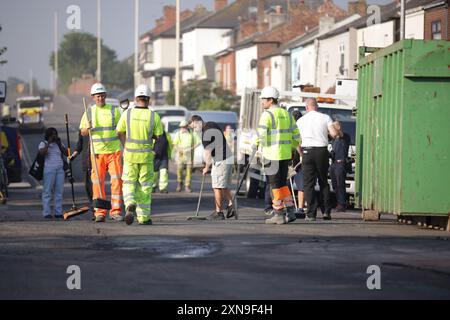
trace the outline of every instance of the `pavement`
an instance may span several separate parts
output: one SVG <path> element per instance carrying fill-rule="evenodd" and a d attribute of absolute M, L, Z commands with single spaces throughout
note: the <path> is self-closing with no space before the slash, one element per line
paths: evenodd
<path fill-rule="evenodd" d="M 265 225 L 262 200 L 238 197 L 240 220 L 231 219 L 223 221 L 187 221 L 196 211 L 201 178 L 197 172 L 193 179 L 193 194 L 175 193 L 175 176 L 171 170 L 169 195 L 154 193 L 152 210 L 154 226 L 127 225 L 108 220 L 103 224 L 94 224 L 87 213 L 69 221 L 46 220 L 42 217 L 39 185 L 11 190 L 8 203 L 0 208 L 0 299 L 182 299 L 229 300 L 252 299 L 260 300 L 351 299 L 450 299 L 450 233 L 399 224 L 393 215 L 383 215 L 379 222 L 362 222 L 360 210 L 332 214 L 333 220 L 325 221 L 320 218 L 315 222 L 296 221 L 287 225 Z M 200 216 L 208 216 L 213 210 L 213 196 L 209 179 L 207 179 L 200 209 Z M 78 205 L 87 203 L 83 185 L 80 181 L 81 172 L 77 172 L 75 190 Z M 70 290 L 71 272 L 70 266 L 80 267 L 80 289 Z M 64 209 L 71 208 L 70 187 L 66 183 Z M 30 153 L 40 136 L 25 136 Z M 52 124 L 58 125 L 56 115 Z"/>

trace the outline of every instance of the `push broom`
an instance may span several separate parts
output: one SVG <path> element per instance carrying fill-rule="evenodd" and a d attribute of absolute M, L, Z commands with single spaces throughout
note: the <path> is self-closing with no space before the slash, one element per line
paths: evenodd
<path fill-rule="evenodd" d="M 73 178 L 72 164 L 73 163 L 69 162 L 69 168 L 71 176 L 70 180 L 71 186 L 73 204 L 72 202 L 72 208 L 63 214 L 64 220 L 67 220 L 71 218 L 85 213 L 89 211 L 91 207 L 87 206 L 77 207 L 75 203 L 75 195 L 74 191 Z M 69 157 L 71 155 L 70 144 L 70 140 L 68 122 L 68 116 L 66 113 L 65 117 L 65 121 L 67 137 L 68 153 Z"/>

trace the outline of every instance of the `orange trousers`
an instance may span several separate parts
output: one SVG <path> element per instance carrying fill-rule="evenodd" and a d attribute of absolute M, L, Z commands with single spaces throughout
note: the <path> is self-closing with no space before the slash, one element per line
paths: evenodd
<path fill-rule="evenodd" d="M 289 187 L 285 186 L 281 188 L 272 190 L 273 196 L 273 203 L 272 205 L 274 209 L 279 211 L 284 209 L 285 208 L 293 207 L 294 205 L 293 199 Z"/>
<path fill-rule="evenodd" d="M 117 151 L 116 153 L 106 154 L 97 154 L 95 160 L 97 162 L 98 172 L 98 178 L 96 172 L 95 173 L 96 168 L 93 162 L 92 167 L 92 171 L 91 176 L 93 188 L 93 199 L 102 198 L 106 199 L 105 186 L 105 180 L 106 172 L 107 170 L 111 178 L 111 205 L 110 216 L 117 215 L 121 215 L 123 201 L 122 186 L 122 173 L 123 169 L 122 164 L 122 151 Z M 107 210 L 95 208 L 95 216 L 107 216 Z M 102 191 L 100 194 L 100 187 Z"/>

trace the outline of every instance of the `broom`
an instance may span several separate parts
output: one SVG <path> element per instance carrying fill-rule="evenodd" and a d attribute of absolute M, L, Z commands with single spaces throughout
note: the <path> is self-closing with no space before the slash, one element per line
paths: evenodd
<path fill-rule="evenodd" d="M 89 211 L 90 207 L 89 206 L 85 206 L 78 208 L 75 203 L 75 195 L 74 191 L 72 165 L 70 160 L 69 165 L 69 166 L 71 177 L 70 179 L 71 187 L 73 204 L 72 202 L 72 208 L 63 214 L 64 220 L 67 220 L 71 218 L 85 213 Z M 68 116 L 66 113 L 65 118 L 66 129 L 67 137 L 68 153 L 69 157 L 71 155 L 70 144 L 70 140 L 68 122 Z"/>

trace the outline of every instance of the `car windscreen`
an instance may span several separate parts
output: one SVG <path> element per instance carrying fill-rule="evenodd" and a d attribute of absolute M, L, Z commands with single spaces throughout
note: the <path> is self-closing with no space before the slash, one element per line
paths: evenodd
<path fill-rule="evenodd" d="M 179 116 L 184 117 L 185 115 L 185 111 L 183 110 L 156 110 L 156 111 L 161 118 L 163 117 L 170 116 Z"/>
<path fill-rule="evenodd" d="M 24 101 L 18 102 L 19 107 L 22 108 L 31 108 L 42 107 L 43 105 L 39 100 L 35 100 L 33 101 Z"/>
<path fill-rule="evenodd" d="M 171 133 L 172 133 L 179 129 L 179 123 L 181 122 L 169 122 L 168 125 L 168 132 Z"/>

